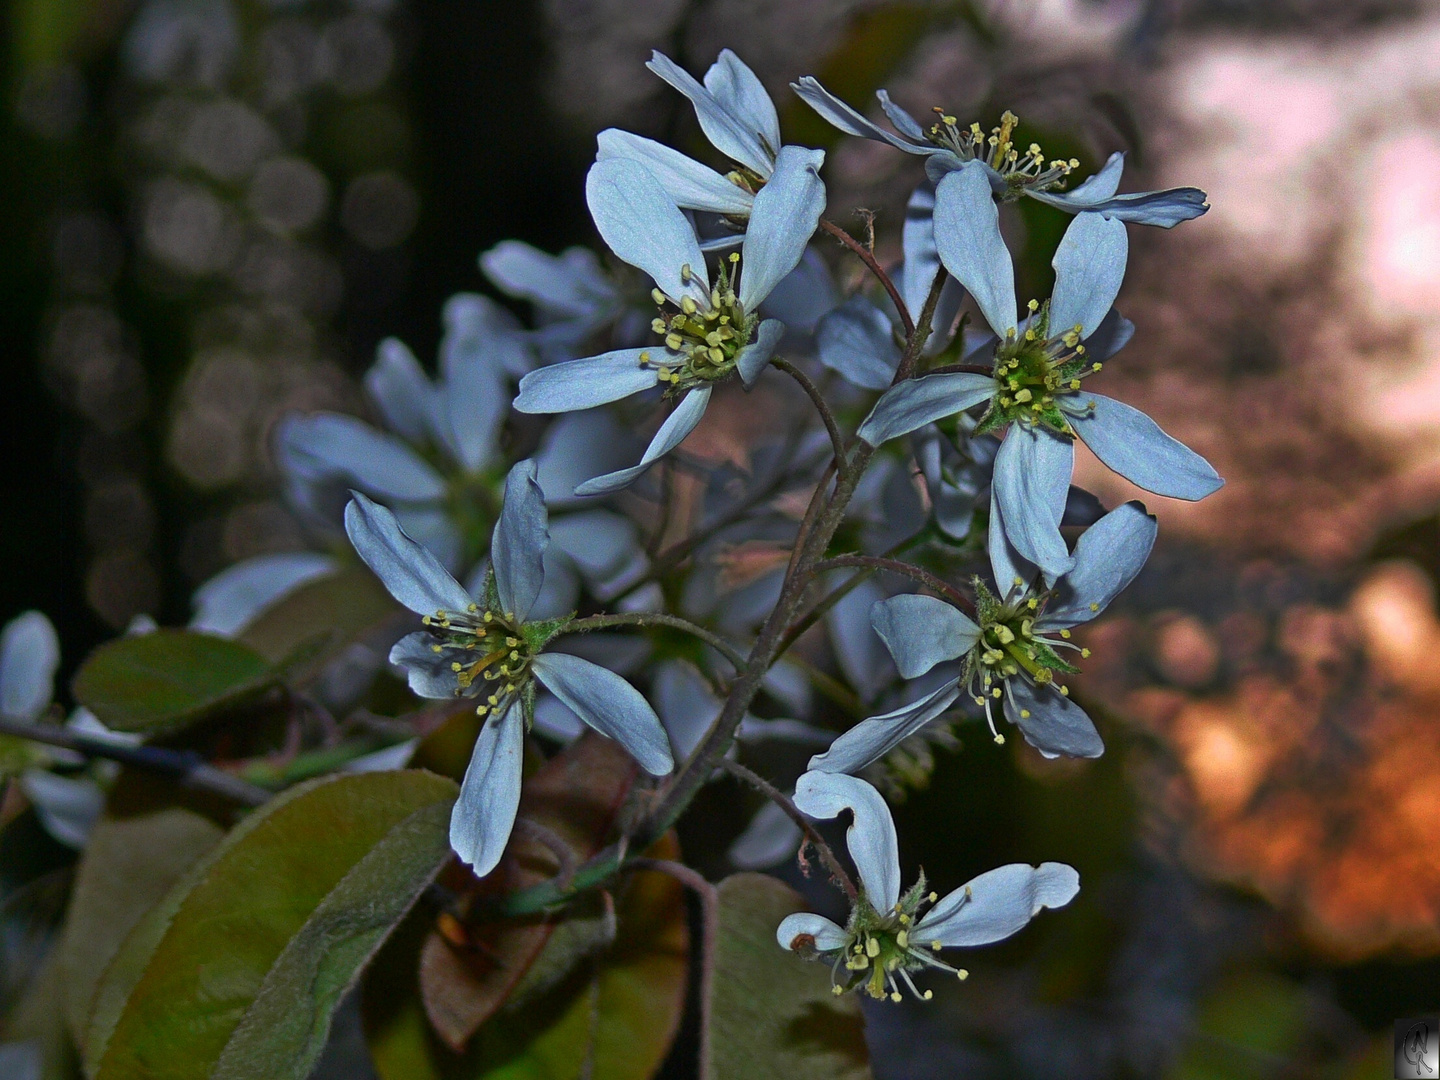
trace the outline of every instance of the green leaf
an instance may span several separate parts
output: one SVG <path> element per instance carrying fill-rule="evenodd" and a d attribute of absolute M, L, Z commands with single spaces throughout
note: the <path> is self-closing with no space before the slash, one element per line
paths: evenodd
<path fill-rule="evenodd" d="M 77 1044 L 82 1042 L 90 1022 L 92 1000 L 99 981 L 127 936 L 150 908 L 161 901 L 178 880 L 225 835 L 223 829 L 202 815 L 176 807 L 125 819 L 103 818 L 94 828 L 78 866 L 58 956 L 65 976 L 67 1019 Z"/>
<path fill-rule="evenodd" d="M 304 1078 L 324 1044 L 333 1007 L 359 970 L 449 856 L 446 822 L 457 791 L 451 780 L 412 770 L 326 778 L 291 789 L 245 819 L 135 927 L 106 973 L 98 992 L 85 1055 L 97 1080 L 181 1080 L 209 1077 Z"/>
<path fill-rule="evenodd" d="M 782 882 L 762 874 L 744 873 L 728 878 L 718 886 L 719 920 L 710 1003 L 707 1080 L 752 1080 L 757 1077 L 783 1077 L 787 1080 L 867 1080 L 871 1077 L 861 1011 L 854 995 L 834 996 L 827 965 L 803 962 L 777 945 L 774 931 L 783 918 L 806 907 L 801 896 Z"/>
<path fill-rule="evenodd" d="M 265 657 L 243 644 L 211 635 L 181 630 L 158 630 L 152 633 L 116 639 L 94 650 L 81 667 L 72 684 L 73 695 L 113 729 L 154 734 L 172 731 L 260 694 L 274 684 L 275 678 Z"/>
<path fill-rule="evenodd" d="M 464 1056 L 450 1051 L 429 1028 L 413 982 L 397 994 L 394 982 L 388 984 L 380 1001 L 366 985 L 366 1024 L 373 1062 L 382 1080 L 570 1080 L 583 1075 L 595 1080 L 649 1080 L 667 1056 L 683 1012 L 688 964 L 688 931 L 683 889 L 672 879 L 653 871 L 634 875 L 617 906 L 618 925 L 614 945 L 573 971 L 562 984 L 516 1008 L 504 1008 L 478 1030 Z M 678 853 L 672 836 L 651 852 L 661 859 Z"/>
<path fill-rule="evenodd" d="M 357 566 L 304 584 L 261 613 L 236 639 L 257 652 L 273 664 L 279 664 L 320 642 L 313 657 L 307 657 L 300 678 L 316 674 L 321 666 L 351 643 L 393 620 L 408 618 L 369 571 Z"/>

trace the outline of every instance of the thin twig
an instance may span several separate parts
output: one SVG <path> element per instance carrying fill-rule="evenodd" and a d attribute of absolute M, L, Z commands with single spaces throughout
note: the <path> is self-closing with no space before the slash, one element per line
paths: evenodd
<path fill-rule="evenodd" d="M 847 567 L 865 568 L 906 577 L 942 595 L 955 604 L 973 613 L 973 606 L 969 598 L 952 585 L 920 567 L 894 559 L 861 555 L 841 555 L 824 560 L 816 564 L 815 571 L 820 574 L 826 570 Z"/>
<path fill-rule="evenodd" d="M 815 487 L 797 532 L 786 571 L 787 580 L 795 572 L 796 566 L 806 545 L 810 531 L 825 504 L 825 494 L 831 480 L 836 474 L 838 464 L 833 458 Z"/>
<path fill-rule="evenodd" d="M 873 569 L 862 569 L 829 593 L 818 602 L 801 618 L 793 623 L 786 631 L 777 650 L 777 657 L 784 655 L 793 646 L 796 641 L 841 600 L 872 575 Z"/>
<path fill-rule="evenodd" d="M 722 760 L 722 767 L 740 780 L 756 789 L 778 806 L 802 831 L 807 840 L 816 850 L 822 862 L 845 891 L 853 903 L 858 897 L 858 892 L 852 879 L 828 844 L 790 798 L 763 778 L 738 762 L 727 758 Z"/>
<path fill-rule="evenodd" d="M 558 888 L 566 888 L 570 885 L 578 868 L 578 861 L 572 848 L 557 833 L 532 819 L 521 816 L 516 818 L 513 827 L 513 833 L 520 838 L 536 842 L 548 850 L 557 860 L 557 871 L 553 879 Z"/>
<path fill-rule="evenodd" d="M 692 891 L 701 902 L 703 939 L 700 949 L 700 1004 L 699 1073 L 702 1079 L 709 1075 L 711 1014 L 716 948 L 719 929 L 718 895 L 714 886 L 694 869 L 674 861 L 641 857 L 632 860 L 628 865 L 636 869 L 657 871 L 668 875 Z"/>
<path fill-rule="evenodd" d="M 111 760 L 136 767 L 165 773 L 174 777 L 184 786 L 213 793 L 248 806 L 258 806 L 271 799 L 271 792 L 209 765 L 196 753 L 143 745 L 135 746 L 122 745 L 71 732 L 66 729 L 18 722 L 0 718 L 0 734 L 13 736 L 74 751 L 87 756 Z"/>
<path fill-rule="evenodd" d="M 783 358 L 773 357 L 770 363 L 793 378 L 811 400 L 820 416 L 830 438 L 837 467 L 842 476 L 847 467 L 847 450 L 844 437 L 828 404 L 814 383 L 805 372 Z"/>
<path fill-rule="evenodd" d="M 675 495 L 675 479 L 673 467 L 668 458 L 660 462 L 661 474 L 661 492 L 658 510 L 658 518 L 652 535 L 646 545 L 646 554 L 653 559 L 659 550 L 670 525 Z"/>
<path fill-rule="evenodd" d="M 907 346 L 896 369 L 891 385 L 896 385 L 912 377 L 914 370 L 926 343 L 933 332 L 933 319 L 948 272 L 942 267 L 936 273 L 921 311 L 917 325 L 918 329 L 908 333 Z"/>
<path fill-rule="evenodd" d="M 900 317 L 907 339 L 914 334 L 915 324 L 894 282 L 876 259 L 874 254 L 842 228 L 826 219 L 822 218 L 819 223 L 822 229 L 837 239 L 859 257 L 886 290 L 895 306 Z"/>
<path fill-rule="evenodd" d="M 738 671 L 746 665 L 746 658 L 733 646 L 711 631 L 681 617 L 658 612 L 632 612 L 595 615 L 573 621 L 564 627 L 563 633 L 583 633 L 607 628 L 631 626 L 636 627 L 663 626 L 689 633 L 709 645 L 724 656 Z"/>

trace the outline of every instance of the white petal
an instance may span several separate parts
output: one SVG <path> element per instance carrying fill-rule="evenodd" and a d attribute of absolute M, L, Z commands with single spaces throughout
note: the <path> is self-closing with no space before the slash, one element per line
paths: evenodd
<path fill-rule="evenodd" d="M 898 841 L 890 811 L 878 791 L 864 780 L 842 774 L 812 771 L 803 774 L 797 782 L 794 803 L 804 814 L 821 819 L 834 818 L 847 808 L 853 812 L 853 820 L 847 832 L 847 845 L 870 902 L 881 913 L 890 910 L 899 898 L 900 876 Z"/>
<path fill-rule="evenodd" d="M 1079 877 L 1073 867 L 1048 861 L 1037 868 L 1023 863 L 1009 864 L 984 873 L 943 898 L 918 921 L 910 937 L 919 946 L 928 947 L 932 941 L 947 947 L 983 945 L 1005 939 L 1019 931 L 1043 908 L 1060 908 L 1070 902 L 1079 890 Z"/>
<path fill-rule="evenodd" d="M 649 274 L 663 293 L 677 301 L 688 295 L 703 307 L 709 307 L 709 283 L 706 265 L 692 226 L 651 173 L 641 164 L 627 159 L 613 158 L 594 163 L 586 178 L 587 203 L 601 237 L 619 258 Z M 681 274 L 686 265 L 691 270 L 687 281 Z"/>
<path fill-rule="evenodd" d="M 31 722 L 37 719 L 49 705 L 53 695 L 53 680 L 60 661 L 58 637 L 50 620 L 42 613 L 32 609 L 9 621 L 0 633 L 0 714 L 10 719 Z"/>
<path fill-rule="evenodd" d="M 450 844 L 455 851 L 481 878 L 493 870 L 502 856 L 512 831 L 520 799 L 524 737 L 523 711 L 513 702 L 502 714 L 488 719 L 478 738 L 453 811 L 450 826 Z"/>
<path fill-rule="evenodd" d="M 618 742 L 648 773 L 663 777 L 673 770 L 674 764 L 666 734 L 658 718 L 640 693 L 622 677 L 579 657 L 564 653 L 548 652 L 537 657 L 531 665 L 536 677 L 589 726 Z"/>
<path fill-rule="evenodd" d="M 346 531 L 356 551 L 398 601 L 416 614 L 433 615 L 438 611 L 465 612 L 473 601 L 469 593 L 452 577 L 429 551 L 405 534 L 392 512 L 359 493 L 354 493 L 345 513 Z"/>
<path fill-rule="evenodd" d="M 827 952 L 843 948 L 848 943 L 848 936 L 842 928 L 824 917 L 808 913 L 796 913 L 782 920 L 776 931 L 777 942 L 785 949 L 792 949 L 797 939 L 806 936 L 812 939 L 817 950 Z"/>

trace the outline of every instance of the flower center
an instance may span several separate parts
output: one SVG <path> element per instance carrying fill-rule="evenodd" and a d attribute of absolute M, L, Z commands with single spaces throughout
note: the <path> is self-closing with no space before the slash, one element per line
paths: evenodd
<path fill-rule="evenodd" d="M 1062 187 L 1065 179 L 1079 164 L 1078 159 L 1053 159 L 1046 165 L 1043 153 L 1038 143 L 1030 143 L 1023 156 L 1013 143 L 1013 135 L 1020 118 L 1008 110 L 1002 115 L 1001 122 L 987 138 L 978 123 L 972 123 L 968 129 L 960 127 L 956 118 L 938 107 L 933 110 L 940 120 L 928 130 L 929 140 L 932 144 L 949 150 L 963 161 L 980 160 L 996 171 L 1006 183 L 1005 201 L 1013 201 L 1026 191 L 1049 191 Z"/>
<path fill-rule="evenodd" d="M 974 582 L 981 633 L 966 660 L 967 688 L 975 703 L 982 706 L 995 741 L 1001 745 L 1005 741 L 994 723 L 993 705 L 1003 700 L 1010 691 L 1010 680 L 1018 678 L 1034 686 L 1054 685 L 1062 696 L 1068 696 L 1068 687 L 1054 684 L 1056 672 L 1076 674 L 1079 669 L 1061 659 L 1058 650 L 1077 651 L 1083 659 L 1091 653 L 1071 643 L 1069 629 L 1060 629 L 1045 633 L 1036 631 L 1035 623 L 1049 594 L 1033 594 L 1018 577 L 1003 600 L 997 599 L 977 577 Z M 1029 711 L 1021 708 L 1020 717 L 1029 718 Z"/>
<path fill-rule="evenodd" d="M 1076 326 L 1054 336 L 1049 336 L 1048 307 L 1032 300 L 1029 305 L 1031 316 L 1023 333 L 1011 330 L 997 347 L 994 361 L 995 395 L 985 416 L 977 428 L 977 434 L 990 431 L 1009 423 L 1040 424 L 1066 436 L 1073 436 L 1074 432 L 1065 414 L 1083 415 L 1088 406 L 1075 400 L 1084 378 L 1103 369 L 1100 362 L 1090 362 L 1080 341 L 1081 326 Z"/>
<path fill-rule="evenodd" d="M 453 649 L 463 651 L 464 658 L 451 659 L 450 667 L 457 680 L 457 696 L 466 696 L 479 681 L 479 693 L 490 692 L 476 711 L 482 717 L 500 706 L 523 685 L 528 675 L 534 655 L 514 614 L 480 609 L 473 603 L 465 613 L 441 611 L 423 618 L 423 623 L 438 640 L 431 648 L 437 655 Z"/>
<path fill-rule="evenodd" d="M 651 324 L 652 330 L 663 338 L 666 353 L 659 358 L 648 352 L 640 354 L 641 363 L 657 369 L 659 381 L 668 385 L 667 395 L 723 379 L 735 369 L 737 355 L 749 341 L 754 320 L 746 316 L 733 286 L 739 267 L 739 253 L 731 253 L 727 262 L 722 262 L 717 285 L 712 289 L 705 307 L 688 295 L 677 302 L 656 288 L 651 295 L 662 312 Z M 688 265 L 682 268 L 682 280 L 688 282 L 693 275 Z"/>
<path fill-rule="evenodd" d="M 900 985 L 904 985 L 920 1000 L 931 1000 L 933 992 L 919 990 L 910 976 L 912 972 L 928 968 L 943 970 L 963 980 L 969 973 L 943 962 L 935 954 L 941 946 L 938 941 L 926 940 L 922 931 L 912 942 L 916 919 L 922 909 L 937 900 L 936 893 L 925 891 L 923 873 L 920 882 L 908 891 L 890 911 L 879 913 L 863 898 L 855 906 L 847 931 L 847 941 L 836 957 L 832 971 L 832 992 L 838 995 L 852 989 L 862 990 L 877 1000 L 889 999 L 897 1003 L 901 1000 Z M 847 974 L 842 983 L 840 973 L 842 965 Z"/>

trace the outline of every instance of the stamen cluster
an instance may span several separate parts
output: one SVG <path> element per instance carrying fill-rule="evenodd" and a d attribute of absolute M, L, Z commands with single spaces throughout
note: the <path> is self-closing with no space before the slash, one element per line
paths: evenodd
<path fill-rule="evenodd" d="M 978 123 L 972 123 L 968 129 L 961 128 L 956 118 L 937 107 L 933 110 L 940 120 L 929 128 L 929 138 L 932 144 L 948 149 L 963 161 L 980 160 L 996 171 L 1006 182 L 1005 201 L 1013 201 L 1026 191 L 1048 191 L 1060 188 L 1068 174 L 1080 165 L 1078 159 L 1053 159 L 1046 165 L 1043 152 L 1038 144 L 1032 142 L 1023 155 L 1012 143 L 1012 136 L 1020 118 L 1008 110 L 1002 114 L 1001 123 L 986 137 Z"/>
<path fill-rule="evenodd" d="M 918 990 L 910 973 L 928 968 L 942 970 L 964 981 L 969 973 L 945 963 L 934 954 L 943 946 L 939 940 L 927 940 L 923 928 L 916 925 L 921 910 L 938 900 L 937 894 L 927 889 L 923 871 L 918 881 L 891 909 L 879 913 L 863 895 L 855 903 L 846 928 L 847 940 L 844 946 L 833 950 L 832 991 L 837 996 L 852 990 L 862 990 L 877 1000 L 902 1001 L 901 983 L 919 1000 L 931 1000 L 934 992 Z M 801 935 L 789 947 L 803 956 L 808 951 L 814 953 L 814 944 Z M 969 902 L 970 894 L 967 887 L 964 901 Z"/>
<path fill-rule="evenodd" d="M 667 355 L 658 359 L 648 352 L 640 354 L 641 363 L 657 368 L 660 382 L 668 385 L 667 395 L 702 384 L 720 381 L 734 370 L 737 354 L 748 344 L 755 319 L 745 313 L 733 285 L 738 273 L 739 253 L 731 253 L 727 263 L 721 264 L 717 285 L 711 289 L 708 306 L 702 307 L 692 296 L 683 297 L 677 304 L 657 288 L 651 293 L 662 315 L 652 320 L 651 329 L 663 338 Z M 688 283 L 694 276 L 688 264 L 681 269 L 682 280 Z M 666 307 L 679 309 L 667 317 Z"/>
<path fill-rule="evenodd" d="M 439 640 L 430 648 L 438 655 L 450 650 L 459 650 L 468 655 L 463 659 L 452 659 L 450 667 L 456 678 L 456 697 L 491 691 L 475 711 L 482 717 L 497 709 L 526 682 L 534 653 L 514 614 L 481 609 L 473 603 L 465 613 L 438 611 L 432 616 L 425 616 L 422 621 Z M 474 688 L 478 679 L 481 684 L 480 690 Z"/>
<path fill-rule="evenodd" d="M 1035 625 L 1050 594 L 1031 592 L 1018 577 L 1003 601 L 994 596 L 978 577 L 972 580 L 981 634 L 966 659 L 965 683 L 972 699 L 984 709 L 988 725 L 996 742 L 1002 744 L 1006 741 L 996 728 L 992 706 L 1011 692 L 1010 679 L 1019 678 L 1034 686 L 1054 685 L 1061 695 L 1068 696 L 1068 687 L 1055 684 L 1055 672 L 1075 674 L 1079 669 L 1061 659 L 1056 650 L 1068 649 L 1088 658 L 1090 651 L 1071 644 L 1069 629 L 1058 629 L 1053 637 L 1037 630 Z M 1021 718 L 1030 718 L 1029 709 L 1020 708 Z"/>
<path fill-rule="evenodd" d="M 1023 333 L 1011 330 L 996 349 L 994 368 L 997 391 L 976 433 L 991 431 L 1011 422 L 1043 425 L 1063 435 L 1073 436 L 1074 432 L 1064 413 L 1077 411 L 1062 400 L 1081 390 L 1082 380 L 1103 369 L 1102 363 L 1089 361 L 1080 338 L 1082 327 L 1076 326 L 1052 337 L 1048 332 L 1048 306 L 1033 300 L 1028 304 L 1031 316 Z"/>

